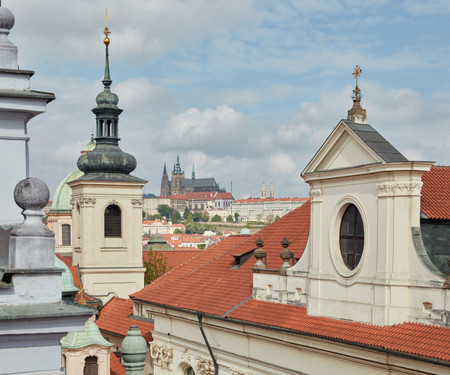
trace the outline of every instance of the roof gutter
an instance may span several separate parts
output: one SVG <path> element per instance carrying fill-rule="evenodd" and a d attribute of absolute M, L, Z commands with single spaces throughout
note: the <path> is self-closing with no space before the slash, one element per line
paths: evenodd
<path fill-rule="evenodd" d="M 202 322 L 203 314 L 199 312 L 198 312 L 197 316 L 198 316 L 199 327 L 209 352 L 214 364 L 215 371 L 215 375 L 219 375 L 219 369 L 218 364 L 210 346 L 204 331 L 203 329 Z"/>

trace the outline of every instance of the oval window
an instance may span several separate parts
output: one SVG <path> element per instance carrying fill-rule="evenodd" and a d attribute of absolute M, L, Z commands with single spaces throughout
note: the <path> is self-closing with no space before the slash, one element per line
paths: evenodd
<path fill-rule="evenodd" d="M 347 267 L 351 270 L 355 269 L 359 263 L 363 252 L 364 244 L 364 229 L 361 215 L 355 205 L 350 204 L 345 211 L 341 221 L 340 232 L 340 248 L 343 260 Z"/>

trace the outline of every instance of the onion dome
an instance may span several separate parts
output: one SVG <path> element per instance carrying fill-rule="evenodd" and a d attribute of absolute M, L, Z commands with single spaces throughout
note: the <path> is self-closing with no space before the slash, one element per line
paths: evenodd
<path fill-rule="evenodd" d="M 55 257 L 55 267 L 58 268 L 64 269 L 64 272 L 62 274 L 62 293 L 71 293 L 78 292 L 79 289 L 76 287 L 74 283 L 72 274 L 68 266 L 61 260 L 56 256 Z"/>
<path fill-rule="evenodd" d="M 9 9 L 2 6 L 0 6 L 0 29 L 8 30 L 8 31 L 12 29 L 15 23 L 15 18 L 13 14 Z"/>
<path fill-rule="evenodd" d="M 96 148 L 92 151 L 80 156 L 77 162 L 78 168 L 86 174 L 93 173 L 113 173 L 130 174 L 136 167 L 137 163 L 135 157 L 132 155 L 124 152 L 116 145 L 103 144 L 97 143 Z"/>

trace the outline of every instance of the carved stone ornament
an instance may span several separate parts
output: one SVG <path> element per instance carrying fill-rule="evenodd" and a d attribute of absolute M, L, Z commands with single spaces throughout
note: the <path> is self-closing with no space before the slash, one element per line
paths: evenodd
<path fill-rule="evenodd" d="M 198 360 L 196 368 L 198 372 L 199 370 L 200 375 L 213 375 L 215 374 L 215 370 L 213 362 L 205 359 L 203 359 L 202 358 Z"/>
<path fill-rule="evenodd" d="M 183 352 L 182 356 L 182 360 L 187 363 L 189 363 L 191 361 L 191 357 L 189 353 L 187 347 Z"/>
<path fill-rule="evenodd" d="M 153 360 L 153 363 L 171 371 L 172 369 L 173 354 L 173 350 L 170 346 L 159 344 L 154 341 L 150 345 L 150 354 Z"/>
<path fill-rule="evenodd" d="M 113 201 L 108 202 L 108 205 L 118 205 L 118 202 L 115 200 L 111 200 Z"/>
<path fill-rule="evenodd" d="M 76 199 L 72 199 L 70 202 L 73 207 L 80 206 L 94 206 L 96 202 L 96 198 L 80 198 Z"/>
<path fill-rule="evenodd" d="M 252 375 L 251 372 L 238 369 L 234 368 L 230 368 L 230 375 Z"/>
<path fill-rule="evenodd" d="M 323 194 L 321 189 L 317 188 L 318 189 L 312 189 L 309 191 L 310 199 L 311 197 L 311 202 L 322 202 L 322 200 Z"/>
<path fill-rule="evenodd" d="M 406 183 L 385 183 L 377 185 L 378 196 L 394 196 L 415 195 L 419 195 L 423 184 L 422 182 L 408 182 Z"/>
<path fill-rule="evenodd" d="M 96 356 L 98 357 L 105 349 L 105 347 L 100 347 L 96 345 L 90 345 L 85 347 L 84 347 L 81 352 L 83 357 L 92 356 Z"/>
<path fill-rule="evenodd" d="M 133 206 L 142 207 L 143 205 L 143 200 L 141 199 L 132 199 L 132 201 L 131 201 Z"/>

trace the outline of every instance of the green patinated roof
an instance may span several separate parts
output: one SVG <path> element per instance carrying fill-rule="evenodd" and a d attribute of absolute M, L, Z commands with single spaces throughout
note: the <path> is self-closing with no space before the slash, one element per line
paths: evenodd
<path fill-rule="evenodd" d="M 145 251 L 150 250 L 157 251 L 170 250 L 174 250 L 174 248 L 168 244 L 167 243 L 162 235 L 157 233 L 153 235 L 143 249 Z"/>
<path fill-rule="evenodd" d="M 66 264 L 57 257 L 55 257 L 55 267 L 57 268 L 61 268 L 65 270 L 66 271 L 62 273 L 62 291 L 63 293 L 68 292 L 76 292 L 79 290 L 74 284 L 72 274 L 70 270 Z"/>
<path fill-rule="evenodd" d="M 94 140 L 92 139 L 82 150 L 81 152 L 83 153 L 93 151 L 96 146 L 96 144 Z"/>
<path fill-rule="evenodd" d="M 69 332 L 65 337 L 60 340 L 62 347 L 66 349 L 77 349 L 85 347 L 91 345 L 98 345 L 108 347 L 110 347 L 114 345 L 103 338 L 100 332 L 98 327 L 95 323 L 88 319 L 85 324 L 85 330 L 81 332 Z"/>
<path fill-rule="evenodd" d="M 83 172 L 77 169 L 66 176 L 60 183 L 57 188 L 53 197 L 52 206 L 51 211 L 71 211 L 72 207 L 70 203 L 72 194 L 72 189 L 66 184 L 69 182 L 79 178 L 83 175 Z"/>
<path fill-rule="evenodd" d="M 246 227 L 245 227 L 241 229 L 240 234 L 243 235 L 250 235 L 251 233 L 250 229 Z"/>

